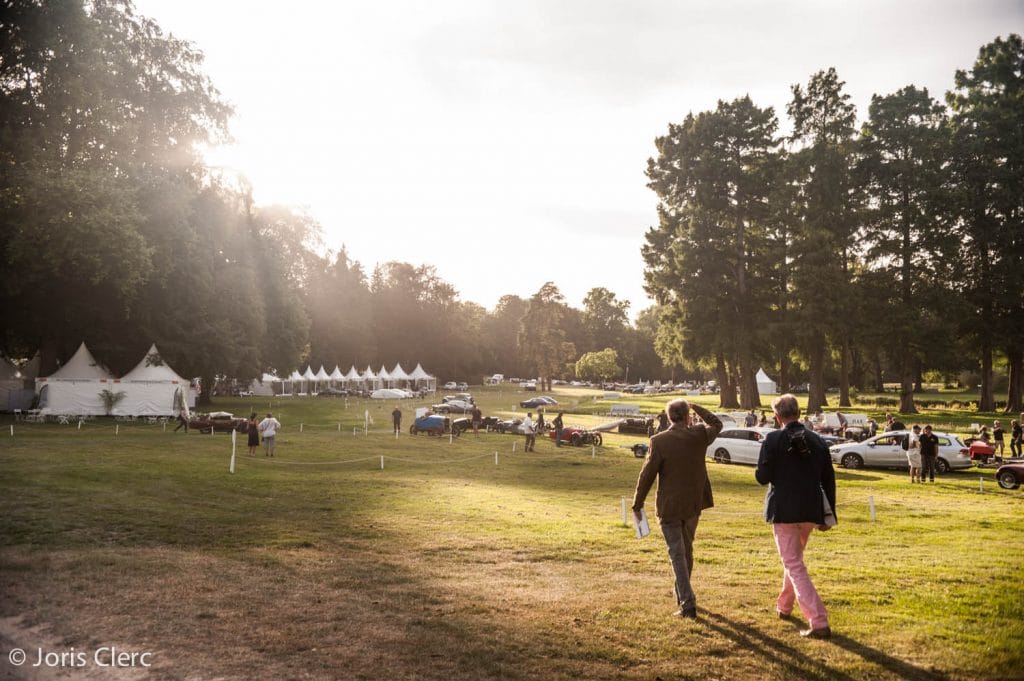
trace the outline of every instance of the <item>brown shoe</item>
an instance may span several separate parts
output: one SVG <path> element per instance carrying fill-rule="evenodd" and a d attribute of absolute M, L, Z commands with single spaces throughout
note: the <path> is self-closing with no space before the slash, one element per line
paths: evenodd
<path fill-rule="evenodd" d="M 805 638 L 816 639 L 830 639 L 832 634 L 829 626 L 817 629 L 808 629 L 800 631 L 800 636 Z"/>

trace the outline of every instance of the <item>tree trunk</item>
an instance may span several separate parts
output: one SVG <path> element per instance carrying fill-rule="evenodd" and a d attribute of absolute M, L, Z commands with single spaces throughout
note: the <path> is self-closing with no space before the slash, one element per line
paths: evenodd
<path fill-rule="evenodd" d="M 978 409 L 981 412 L 989 412 L 995 409 L 994 399 L 993 368 L 992 349 L 990 339 L 990 334 L 986 331 L 982 331 L 982 335 L 980 347 L 981 359 L 981 386 L 979 398 Z"/>
<path fill-rule="evenodd" d="M 198 401 L 197 406 L 208 406 L 212 404 L 212 393 L 214 386 L 215 379 L 212 377 L 203 376 L 201 379 L 201 391 L 198 397 Z"/>
<path fill-rule="evenodd" d="M 916 357 L 914 364 L 914 392 L 919 393 L 923 392 L 923 373 L 920 359 Z"/>
<path fill-rule="evenodd" d="M 840 378 L 840 386 L 839 407 L 851 407 L 849 394 L 850 380 L 850 359 L 851 353 L 849 340 L 844 333 L 841 345 Z"/>
<path fill-rule="evenodd" d="M 1009 380 L 1005 413 L 1014 413 L 1024 411 L 1024 384 L 1024 347 L 1018 345 L 1008 348 L 1007 353 L 1009 372 Z"/>
<path fill-rule="evenodd" d="M 807 413 L 813 413 L 827 406 L 826 389 L 824 381 L 825 347 L 824 338 L 820 343 L 816 343 L 810 354 L 810 382 Z"/>
<path fill-rule="evenodd" d="M 738 408 L 739 404 L 736 398 L 736 393 L 731 381 L 724 357 L 720 352 L 716 357 L 716 373 L 720 391 L 720 407 L 725 408 Z"/>
<path fill-rule="evenodd" d="M 908 349 L 904 349 L 902 354 L 901 371 L 901 386 L 900 413 L 907 414 L 913 414 L 917 412 L 913 397 L 914 393 L 913 388 L 913 383 L 915 375 L 915 359 Z"/>
<path fill-rule="evenodd" d="M 779 376 L 777 386 L 778 393 L 781 394 L 789 392 L 790 386 L 789 369 L 790 371 L 790 361 L 788 352 L 783 352 L 780 357 L 779 372 Z"/>
<path fill-rule="evenodd" d="M 876 384 L 875 389 L 879 392 L 884 392 L 884 377 L 882 367 L 880 354 L 876 351 L 874 356 L 873 363 L 875 375 L 875 380 Z"/>

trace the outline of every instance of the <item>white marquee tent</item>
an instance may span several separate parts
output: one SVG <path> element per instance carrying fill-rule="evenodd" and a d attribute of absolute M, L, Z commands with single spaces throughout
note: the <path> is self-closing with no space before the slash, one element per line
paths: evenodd
<path fill-rule="evenodd" d="M 139 364 L 119 380 L 114 382 L 114 387 L 110 389 L 115 393 L 123 392 L 124 396 L 114 407 L 112 411 L 114 415 L 149 416 L 169 416 L 181 413 L 188 418 L 189 412 L 189 394 L 190 382 L 179 375 L 167 365 L 154 344 Z"/>
<path fill-rule="evenodd" d="M 759 394 L 777 394 L 778 390 L 776 382 L 771 379 L 766 373 L 762 367 L 756 374 L 756 381 Z"/>
<path fill-rule="evenodd" d="M 36 388 L 39 394 L 40 414 L 103 415 L 107 413 L 101 394 L 105 389 L 115 393 L 120 390 L 113 375 L 102 365 L 96 361 L 83 342 L 73 356 L 59 369 L 48 377 L 36 379 Z"/>
<path fill-rule="evenodd" d="M 425 388 L 431 391 L 436 390 L 436 378 L 423 370 L 422 366 L 418 363 L 415 369 L 409 373 L 409 379 L 415 382 L 415 388 Z"/>

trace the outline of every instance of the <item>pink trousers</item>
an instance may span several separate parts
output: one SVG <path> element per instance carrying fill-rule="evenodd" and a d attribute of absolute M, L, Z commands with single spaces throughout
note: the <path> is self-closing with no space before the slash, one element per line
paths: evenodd
<path fill-rule="evenodd" d="M 784 568 L 782 588 L 777 600 L 777 610 L 781 613 L 789 614 L 793 609 L 795 600 L 799 605 L 800 610 L 812 629 L 819 629 L 829 626 L 827 611 L 808 574 L 803 558 L 804 551 L 811 533 L 816 526 L 814 523 L 775 523 L 772 527 L 779 554 Z"/>

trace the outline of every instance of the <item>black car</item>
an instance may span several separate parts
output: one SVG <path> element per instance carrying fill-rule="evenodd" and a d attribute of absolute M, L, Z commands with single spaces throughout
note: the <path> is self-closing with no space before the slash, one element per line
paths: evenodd
<path fill-rule="evenodd" d="M 318 396 L 321 397 L 345 397 L 349 395 L 349 391 L 344 389 L 331 388 L 327 388 L 319 391 Z"/>
<path fill-rule="evenodd" d="M 626 418 L 618 425 L 618 432 L 625 434 L 653 435 L 657 427 L 654 418 L 643 417 L 641 418 Z"/>
<path fill-rule="evenodd" d="M 498 421 L 493 428 L 500 433 L 508 433 L 519 434 L 522 423 L 522 419 L 512 419 L 510 420 Z"/>

